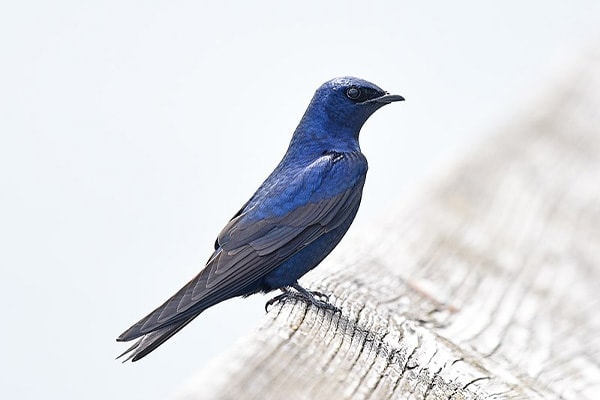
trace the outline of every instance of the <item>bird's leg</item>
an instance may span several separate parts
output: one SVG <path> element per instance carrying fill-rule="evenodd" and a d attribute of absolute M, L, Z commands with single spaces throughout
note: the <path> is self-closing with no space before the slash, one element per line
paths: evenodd
<path fill-rule="evenodd" d="M 341 313 L 340 309 L 329 303 L 329 296 L 320 292 L 316 291 L 310 291 L 300 286 L 297 282 L 290 286 L 298 292 L 295 297 L 303 300 L 318 307 L 333 311 L 335 313 Z M 325 298 L 324 300 L 320 300 L 315 297 Z"/>
<path fill-rule="evenodd" d="M 315 298 L 318 297 L 318 298 L 322 298 L 324 302 L 328 302 L 329 300 L 329 296 L 321 292 L 317 291 L 313 291 L 306 289 L 301 286 L 296 282 L 296 283 L 291 286 L 292 287 L 300 294 L 302 298 L 312 298 L 316 300 Z"/>
<path fill-rule="evenodd" d="M 315 291 L 307 290 L 312 296 L 322 298 L 324 302 L 329 302 L 329 295 L 326 294 L 318 291 Z"/>
<path fill-rule="evenodd" d="M 317 291 L 310 291 L 302 287 L 297 282 L 289 286 L 295 289 L 295 291 L 291 291 L 288 287 L 281 288 L 282 294 L 278 295 L 267 301 L 265 305 L 265 310 L 267 313 L 270 306 L 280 301 L 290 298 L 298 299 L 314 305 L 319 308 L 330 310 L 336 313 L 342 311 L 338 308 L 329 303 L 329 296 Z M 317 297 L 325 299 L 321 300 L 317 299 Z"/>
<path fill-rule="evenodd" d="M 280 294 L 268 300 L 265 305 L 265 312 L 268 312 L 269 307 L 274 304 L 286 298 L 292 296 L 293 298 L 294 294 L 286 287 L 284 287 L 279 289 L 283 292 Z"/>

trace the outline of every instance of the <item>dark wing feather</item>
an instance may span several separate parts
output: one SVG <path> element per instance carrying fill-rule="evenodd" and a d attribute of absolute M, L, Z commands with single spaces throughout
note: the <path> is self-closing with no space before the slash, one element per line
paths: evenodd
<path fill-rule="evenodd" d="M 130 360 L 134 362 L 146 356 L 179 331 L 195 318 L 195 315 L 178 323 L 167 326 L 145 335 L 137 341 L 117 358 L 118 359 L 129 353 L 129 354 L 122 362 L 126 362 Z"/>
<path fill-rule="evenodd" d="M 150 314 L 122 334 L 117 340 L 128 341 L 147 334 L 146 339 L 156 332 L 161 343 L 177 331 L 166 330 L 171 325 L 179 326 L 188 322 L 208 307 L 229 298 L 241 295 L 289 257 L 311 243 L 325 233 L 331 231 L 351 218 L 359 205 L 364 181 L 364 174 L 354 174 L 355 179 L 345 183 L 346 190 L 326 198 L 309 202 L 281 216 L 258 220 L 252 220 L 251 213 L 244 211 L 231 220 L 221 233 L 217 241 L 219 245 L 201 272 L 172 297 Z M 339 165 L 345 162 L 335 162 L 337 168 L 333 168 L 333 161 L 329 169 L 338 169 L 352 177 L 352 165 Z M 331 171 L 326 171 L 321 181 L 321 186 L 330 184 Z M 358 165 L 366 171 L 366 161 L 361 154 L 358 161 L 365 165 Z M 349 157 L 346 161 L 357 161 L 355 157 Z M 132 348 L 137 353 L 141 350 Z"/>

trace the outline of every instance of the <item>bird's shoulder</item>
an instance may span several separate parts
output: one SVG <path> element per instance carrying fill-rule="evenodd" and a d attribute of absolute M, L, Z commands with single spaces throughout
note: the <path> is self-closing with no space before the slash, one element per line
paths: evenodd
<path fill-rule="evenodd" d="M 220 233 L 215 243 L 215 250 L 236 237 L 235 243 L 241 244 L 270 230 L 276 226 L 296 225 L 301 213 L 302 221 L 308 225 L 322 222 L 318 220 L 329 210 L 334 211 L 348 202 L 360 201 L 367 170 L 367 159 L 359 152 L 346 152 L 330 151 L 324 153 L 319 157 L 297 169 L 287 167 L 284 175 L 272 174 L 246 204 L 229 222 Z"/>
<path fill-rule="evenodd" d="M 361 152 L 347 152 L 331 150 L 322 152 L 320 156 L 313 159 L 295 163 L 278 168 L 261 186 L 246 206 L 246 212 L 253 208 L 258 219 L 275 214 L 282 215 L 294 209 L 297 205 L 306 203 L 317 202 L 326 198 L 333 197 L 355 186 L 364 182 L 368 166 L 366 158 Z"/>

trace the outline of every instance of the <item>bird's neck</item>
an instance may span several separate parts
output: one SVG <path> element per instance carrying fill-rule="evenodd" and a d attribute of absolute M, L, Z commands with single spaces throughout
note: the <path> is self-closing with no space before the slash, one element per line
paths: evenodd
<path fill-rule="evenodd" d="M 350 152 L 360 152 L 360 148 L 358 139 L 360 128 L 352 127 L 334 121 L 324 112 L 309 109 L 303 117 L 295 131 L 286 155 L 291 157 L 298 156 L 313 158 L 320 157 L 325 151 Z"/>

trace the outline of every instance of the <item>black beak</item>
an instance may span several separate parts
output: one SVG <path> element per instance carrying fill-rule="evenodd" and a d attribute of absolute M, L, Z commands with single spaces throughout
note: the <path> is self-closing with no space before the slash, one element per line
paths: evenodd
<path fill-rule="evenodd" d="M 386 94 L 380 97 L 370 100 L 374 102 L 388 104 L 392 102 L 400 101 L 404 101 L 406 99 L 405 98 L 399 95 L 393 95 L 386 93 Z"/>

